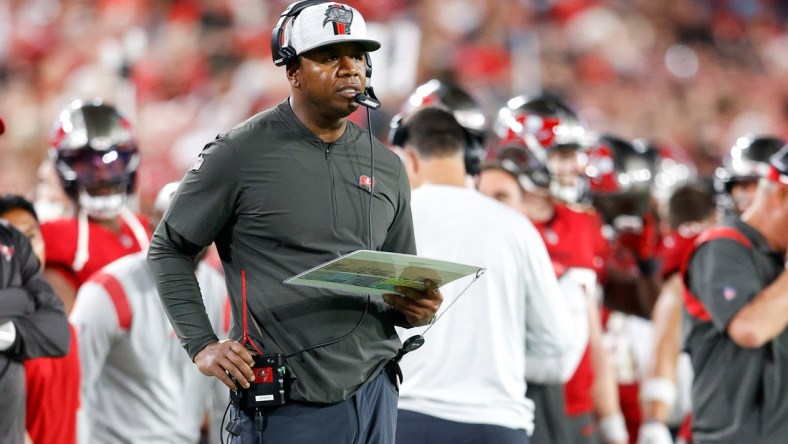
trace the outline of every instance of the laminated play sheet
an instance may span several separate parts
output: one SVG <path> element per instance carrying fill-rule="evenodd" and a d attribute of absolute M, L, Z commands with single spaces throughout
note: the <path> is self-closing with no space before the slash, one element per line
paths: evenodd
<path fill-rule="evenodd" d="M 428 279 L 436 283 L 439 287 L 469 275 L 478 275 L 484 271 L 484 267 L 469 265 L 405 254 L 365 250 L 357 250 L 303 272 L 284 281 L 285 284 L 299 285 L 340 290 L 357 293 L 381 295 L 385 293 L 396 293 L 394 289 L 397 286 L 411 287 L 420 290 L 424 289 L 423 280 Z"/>

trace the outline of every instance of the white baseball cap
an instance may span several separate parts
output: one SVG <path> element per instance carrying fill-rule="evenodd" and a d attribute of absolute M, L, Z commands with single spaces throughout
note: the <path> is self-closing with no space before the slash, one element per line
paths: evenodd
<path fill-rule="evenodd" d="M 350 42 L 360 43 L 368 51 L 374 51 L 380 48 L 380 42 L 367 38 L 367 32 L 365 20 L 356 9 L 344 4 L 328 2 L 306 7 L 294 19 L 289 21 L 285 33 L 288 37 L 288 43 L 295 51 L 297 56 L 319 47 L 337 43 Z"/>

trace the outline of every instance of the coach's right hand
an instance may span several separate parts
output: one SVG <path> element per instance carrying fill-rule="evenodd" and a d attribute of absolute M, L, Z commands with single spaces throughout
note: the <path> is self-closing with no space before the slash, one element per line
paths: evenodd
<path fill-rule="evenodd" d="M 227 387 L 234 390 L 238 388 L 235 381 L 239 381 L 242 388 L 248 388 L 254 379 L 254 374 L 251 367 L 254 361 L 251 353 L 240 342 L 230 339 L 226 339 L 221 341 L 208 344 L 195 356 L 194 361 L 201 373 L 208 376 L 214 376 L 221 380 Z"/>

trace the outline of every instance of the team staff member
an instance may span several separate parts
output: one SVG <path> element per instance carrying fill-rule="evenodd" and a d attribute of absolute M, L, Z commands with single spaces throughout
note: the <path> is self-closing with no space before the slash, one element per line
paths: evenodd
<path fill-rule="evenodd" d="M 683 344 L 690 355 L 695 374 L 692 390 L 693 419 L 692 424 L 693 442 L 702 444 L 756 442 L 763 444 L 784 443 L 788 432 L 788 334 L 788 270 L 784 267 L 788 241 L 788 145 L 771 158 L 771 170 L 766 179 L 760 179 L 753 202 L 740 218 L 732 219 L 724 229 L 712 228 L 701 234 L 684 267 L 684 278 L 689 294 L 685 294 L 685 308 L 688 313 Z"/>
<path fill-rule="evenodd" d="M 71 322 L 77 326 L 82 377 L 83 404 L 80 413 L 80 442 L 102 443 L 115 441 L 120 437 L 129 442 L 199 442 L 201 423 L 211 408 L 210 401 L 215 383 L 221 385 L 217 379 L 207 380 L 185 355 L 162 308 L 143 251 L 120 258 L 101 269 L 81 286 L 70 317 Z M 203 295 L 207 313 L 219 336 L 226 291 L 221 273 L 202 261 L 201 255 L 193 267 Z M 168 198 L 174 188 L 167 186 L 160 191 L 157 203 Z M 214 429 L 210 434 L 218 439 L 220 432 Z"/>
<path fill-rule="evenodd" d="M 24 363 L 32 358 L 64 356 L 69 350 L 71 337 L 62 302 L 45 280 L 41 272 L 44 254 L 37 222 L 34 217 L 26 217 L 16 204 L 19 200 L 12 197 L 3 197 L 1 214 L 14 221 L 11 225 L 4 220 L 0 221 L 0 394 L 0 443 L 18 444 L 28 440 L 25 432 L 26 420 L 26 377 Z M 24 233 L 12 227 L 16 224 L 24 225 Z M 6 129 L 0 118 L 0 135 Z M 35 246 L 27 237 L 32 237 Z M 29 208 L 34 216 L 35 211 Z"/>
<path fill-rule="evenodd" d="M 55 442 L 61 444 L 75 444 L 77 440 L 77 411 L 80 405 L 80 367 L 76 333 L 73 326 L 69 325 L 71 335 L 68 353 L 62 357 L 42 357 L 25 360 L 26 430 L 33 443 Z M 45 247 L 36 210 L 31 202 L 18 195 L 7 195 L 0 198 L 0 218 L 4 219 L 27 236 L 42 267 L 45 263 Z"/>
<path fill-rule="evenodd" d="M 287 404 L 262 411 L 262 439 L 266 442 L 393 442 L 397 399 L 394 384 L 383 370 L 401 347 L 394 326 L 425 326 L 433 317 L 443 298 L 435 285 L 427 281 L 424 293 L 405 288 L 402 295 L 388 295 L 381 299 L 282 284 L 284 279 L 353 250 L 370 249 L 412 254 L 416 252 L 410 210 L 410 190 L 407 176 L 399 157 L 346 118 L 359 107 L 354 97 L 365 90 L 366 52 L 378 49 L 381 44 L 367 38 L 364 19 L 355 9 L 340 3 L 317 3 L 303 9 L 294 17 L 284 17 L 282 38 L 273 40 L 293 51 L 284 61 L 292 95 L 278 106 L 254 116 L 209 143 L 184 178 L 149 248 L 149 263 L 164 306 L 184 347 L 203 374 L 219 377 L 230 389 L 236 386 L 231 377 L 247 388 L 253 379 L 252 356 L 244 345 L 234 340 L 219 342 L 208 320 L 193 271 L 193 257 L 203 247 L 215 241 L 222 262 L 232 304 L 234 324 L 231 337 L 242 338 L 242 310 L 249 315 L 248 332 L 255 346 L 265 353 L 285 353 L 291 377 Z M 259 433 L 251 412 L 239 411 L 243 443 L 256 442 Z M 244 307 L 243 289 L 248 296 Z M 371 156 L 374 149 L 374 172 Z"/>
<path fill-rule="evenodd" d="M 465 138 L 462 127 L 448 110 L 430 106 L 415 111 L 403 120 L 407 135 L 404 150 L 409 177 L 414 188 L 412 205 L 417 247 L 424 256 L 486 266 L 484 277 L 468 287 L 467 296 L 460 293 L 468 283 L 454 283 L 444 289 L 450 311 L 431 327 L 422 351 L 405 356 L 402 361 L 404 380 L 402 387 L 397 428 L 397 442 L 410 444 L 445 443 L 503 444 L 526 443 L 534 427 L 534 403 L 524 396 L 528 372 L 538 368 L 540 381 L 559 381 L 569 366 L 570 320 L 547 253 L 535 228 L 525 217 L 467 187 L 463 151 Z M 402 331 L 403 339 L 413 335 L 411 331 Z"/>
<path fill-rule="evenodd" d="M 43 278 L 39 262 L 26 236 L 4 221 L 0 221 L 0 394 L 0 442 L 12 444 L 22 444 L 25 433 L 25 373 L 23 363 L 27 359 L 45 356 L 62 356 L 67 353 L 71 337 L 62 302 Z"/>
<path fill-rule="evenodd" d="M 689 382 L 692 373 L 689 363 L 681 353 L 681 322 L 683 287 L 680 269 L 684 256 L 690 251 L 699 234 L 717 222 L 717 214 L 714 197 L 699 184 L 688 184 L 675 189 L 668 202 L 667 219 L 670 230 L 663 239 L 659 252 L 663 284 L 651 318 L 654 330 L 654 336 L 651 353 L 651 363 L 646 370 L 646 376 L 640 388 L 640 398 L 643 421 L 638 433 L 638 444 L 672 444 L 673 439 L 668 425 L 675 425 L 676 419 L 670 417 L 685 413 L 679 409 L 685 408 L 689 397 Z"/>

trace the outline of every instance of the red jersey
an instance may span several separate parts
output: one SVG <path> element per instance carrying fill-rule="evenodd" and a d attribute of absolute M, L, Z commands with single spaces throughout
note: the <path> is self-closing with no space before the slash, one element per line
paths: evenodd
<path fill-rule="evenodd" d="M 78 218 L 59 219 L 42 224 L 41 229 L 45 244 L 47 268 L 57 269 L 63 276 L 69 280 L 76 290 L 94 272 L 113 261 L 126 255 L 140 251 L 146 248 L 151 236 L 149 223 L 145 217 L 136 214 L 133 219 L 127 220 L 121 219 L 121 231 L 119 235 L 92 221 L 87 222 L 87 252 L 86 260 L 80 269 L 75 269 L 78 253 L 80 238 L 85 233 L 80 233 Z"/>
<path fill-rule="evenodd" d="M 602 234 L 602 223 L 600 217 L 594 212 L 575 210 L 563 204 L 556 204 L 554 208 L 555 214 L 551 220 L 544 222 L 533 222 L 541 235 L 552 261 L 558 264 L 560 268 L 583 268 L 593 270 L 599 279 L 602 275 L 608 251 L 608 244 Z M 588 345 L 573 375 L 564 385 L 565 411 L 567 415 L 573 416 L 591 413 L 593 409 L 592 389 L 595 377 L 591 355 L 590 346 Z"/>
<path fill-rule="evenodd" d="M 58 358 L 47 357 L 31 359 L 24 362 L 26 387 L 26 429 L 34 443 L 77 444 L 77 411 L 80 405 L 80 391 L 81 375 L 76 330 L 69 324 L 71 335 L 69 352 L 65 356 Z"/>
<path fill-rule="evenodd" d="M 660 273 L 664 280 L 676 273 L 680 272 L 681 265 L 684 258 L 691 249 L 695 240 L 702 231 L 702 228 L 694 229 L 685 229 L 681 228 L 672 231 L 662 239 L 657 255 L 661 263 Z"/>
<path fill-rule="evenodd" d="M 555 215 L 547 222 L 533 222 L 542 236 L 549 255 L 552 260 L 567 268 L 585 268 L 594 270 L 602 281 L 606 261 L 609 254 L 609 247 L 607 241 L 602 234 L 602 221 L 598 214 L 592 211 L 582 211 L 573 209 L 563 204 L 556 203 L 554 207 Z"/>

